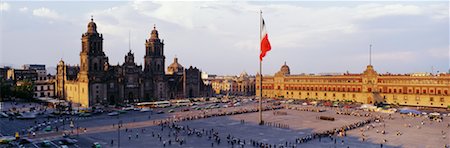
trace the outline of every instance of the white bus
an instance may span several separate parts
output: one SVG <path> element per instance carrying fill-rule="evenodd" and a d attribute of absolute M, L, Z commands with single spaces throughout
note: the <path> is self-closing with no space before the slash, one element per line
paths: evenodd
<path fill-rule="evenodd" d="M 176 106 L 191 106 L 191 101 L 187 99 L 183 100 L 176 100 L 175 102 Z"/>
<path fill-rule="evenodd" d="M 155 103 L 153 102 L 139 102 L 141 103 L 137 103 L 135 106 L 138 108 L 142 108 L 140 109 L 145 108 L 151 108 L 155 107 Z"/>
<path fill-rule="evenodd" d="M 170 107 L 171 105 L 172 104 L 168 101 L 159 101 L 157 102 L 153 102 L 155 103 L 155 107 L 160 108 Z"/>
<path fill-rule="evenodd" d="M 143 108 L 161 108 L 170 107 L 171 105 L 172 104 L 168 101 L 159 101 L 155 102 L 145 102 L 137 103 L 136 105 L 137 107 L 142 109 Z"/>

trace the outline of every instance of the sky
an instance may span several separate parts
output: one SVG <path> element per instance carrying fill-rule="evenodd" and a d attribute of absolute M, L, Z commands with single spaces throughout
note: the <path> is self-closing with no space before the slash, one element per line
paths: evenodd
<path fill-rule="evenodd" d="M 380 73 L 442 72 L 448 72 L 450 63 L 449 26 L 449 1 L 419 2 L 399 1 L 395 2 L 377 1 L 289 1 L 285 2 L 265 1 L 215 1 L 201 2 L 103 1 L 72 1 L 68 2 L 54 1 L 0 1 L 0 65 L 19 67 L 24 64 L 46 64 L 48 68 L 54 68 L 60 59 L 71 65 L 79 64 L 79 54 L 81 50 L 81 34 L 87 31 L 87 24 L 93 16 L 99 32 L 103 34 L 104 51 L 112 65 L 124 63 L 124 57 L 129 50 L 129 42 L 137 64 L 142 64 L 145 50 L 145 40 L 149 38 L 154 25 L 159 32 L 160 39 L 164 39 L 165 47 L 166 66 L 172 63 L 175 56 L 184 67 L 194 66 L 209 74 L 228 75 L 237 75 L 244 71 L 253 75 L 259 71 L 259 44 L 260 10 L 262 10 L 272 49 L 263 60 L 263 74 L 275 74 L 285 62 L 290 66 L 291 74 L 310 73 L 348 72 L 361 74 L 369 63 L 369 45 L 372 45 L 372 66 Z"/>

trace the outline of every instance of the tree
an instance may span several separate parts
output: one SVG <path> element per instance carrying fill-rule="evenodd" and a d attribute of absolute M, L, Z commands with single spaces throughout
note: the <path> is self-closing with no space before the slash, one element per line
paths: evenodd
<path fill-rule="evenodd" d="M 30 81 L 29 80 L 26 80 L 22 81 L 16 82 L 16 86 L 14 86 L 13 92 L 14 96 L 18 98 L 27 99 L 27 101 L 31 101 L 30 99 L 34 98 L 33 97 L 34 84 Z"/>
<path fill-rule="evenodd" d="M 11 97 L 14 96 L 13 92 L 12 88 L 13 90 L 13 86 L 12 83 L 9 83 L 5 80 L 1 80 L 0 87 L 0 92 L 1 90 L 0 95 L 1 93 L 0 97 L 2 101 L 3 100 Z"/>

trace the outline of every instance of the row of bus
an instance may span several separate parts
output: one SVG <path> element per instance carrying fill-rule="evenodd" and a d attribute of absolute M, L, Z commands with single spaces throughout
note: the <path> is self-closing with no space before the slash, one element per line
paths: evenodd
<path fill-rule="evenodd" d="M 163 108 L 173 106 L 191 106 L 192 104 L 190 100 L 186 99 L 185 100 L 181 100 L 165 101 L 147 102 L 136 103 L 135 107 L 140 108 Z"/>

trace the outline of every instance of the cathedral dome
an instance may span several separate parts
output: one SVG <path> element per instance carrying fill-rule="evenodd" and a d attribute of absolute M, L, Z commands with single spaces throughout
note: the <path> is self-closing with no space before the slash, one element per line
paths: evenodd
<path fill-rule="evenodd" d="M 155 41 L 155 40 L 159 40 L 159 34 L 157 30 L 156 31 L 156 26 L 154 26 L 150 36 L 151 36 L 150 39 L 150 40 Z"/>
<path fill-rule="evenodd" d="M 88 23 L 87 28 L 88 26 L 88 31 L 86 32 L 91 33 L 97 33 L 97 29 L 96 31 L 97 27 L 95 22 L 94 22 L 92 17 L 91 16 L 91 21 Z"/>
<path fill-rule="evenodd" d="M 173 74 L 181 72 L 183 72 L 184 67 L 180 64 L 178 62 L 178 58 L 175 57 L 174 60 L 174 62 L 168 66 L 168 72 L 169 74 Z"/>

